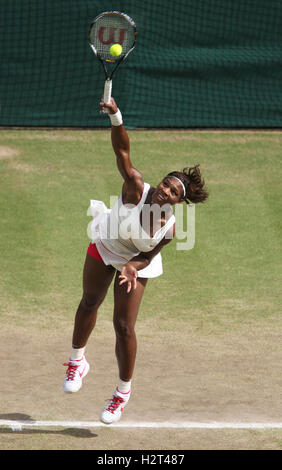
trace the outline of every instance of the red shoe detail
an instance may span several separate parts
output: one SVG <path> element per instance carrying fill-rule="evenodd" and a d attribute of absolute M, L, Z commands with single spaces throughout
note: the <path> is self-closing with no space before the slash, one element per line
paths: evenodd
<path fill-rule="evenodd" d="M 118 396 L 114 395 L 111 400 L 109 406 L 105 409 L 113 414 L 114 414 L 115 410 L 125 401 L 124 399 Z M 123 408 L 121 408 L 121 411 L 123 411 Z"/>
<path fill-rule="evenodd" d="M 72 380 L 74 380 L 74 378 L 76 371 L 79 366 L 77 365 L 72 365 L 69 363 L 65 363 L 62 365 L 67 366 L 68 366 L 68 369 L 66 373 L 66 379 L 67 381 Z M 80 375 L 81 377 L 81 374 Z"/>

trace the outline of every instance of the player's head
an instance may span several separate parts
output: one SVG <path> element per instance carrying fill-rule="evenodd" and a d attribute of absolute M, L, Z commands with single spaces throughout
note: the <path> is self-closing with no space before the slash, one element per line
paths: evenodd
<path fill-rule="evenodd" d="M 163 179 L 156 189 L 154 196 L 155 202 L 161 204 L 168 203 L 172 205 L 185 201 L 188 205 L 190 202 L 195 203 L 204 202 L 208 197 L 208 193 L 205 187 L 205 182 L 201 175 L 199 168 L 199 164 L 193 167 L 187 167 L 182 170 L 182 172 L 178 171 L 172 171 Z"/>

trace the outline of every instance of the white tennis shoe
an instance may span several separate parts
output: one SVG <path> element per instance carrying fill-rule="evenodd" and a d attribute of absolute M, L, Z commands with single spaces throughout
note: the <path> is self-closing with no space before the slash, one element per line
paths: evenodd
<path fill-rule="evenodd" d="M 84 356 L 79 360 L 71 360 L 70 358 L 68 363 L 62 364 L 69 367 L 66 372 L 66 376 L 64 380 L 63 387 L 64 392 L 69 393 L 75 393 L 81 388 L 82 384 L 82 380 L 87 374 L 90 368 L 90 367 Z"/>
<path fill-rule="evenodd" d="M 128 402 L 130 397 L 131 392 L 125 393 L 126 394 L 119 392 L 118 387 L 112 397 L 103 410 L 100 419 L 103 423 L 107 424 L 111 424 L 117 422 L 120 418 L 124 408 Z"/>

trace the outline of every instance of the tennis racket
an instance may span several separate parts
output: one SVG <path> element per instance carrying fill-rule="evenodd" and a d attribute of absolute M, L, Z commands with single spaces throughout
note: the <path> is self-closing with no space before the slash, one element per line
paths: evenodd
<path fill-rule="evenodd" d="M 104 87 L 104 102 L 109 104 L 112 90 L 112 78 L 118 67 L 134 48 L 136 41 L 136 26 L 134 21 L 126 14 L 116 11 L 110 11 L 99 14 L 93 21 L 90 26 L 89 35 L 89 43 L 94 53 L 101 63 L 102 64 L 106 79 Z M 122 51 L 120 55 L 115 57 L 110 54 L 110 49 L 113 44 L 120 44 L 122 47 Z M 111 65 L 112 70 L 108 72 L 107 66 Z M 108 112 L 108 109 L 104 108 L 103 112 Z"/>

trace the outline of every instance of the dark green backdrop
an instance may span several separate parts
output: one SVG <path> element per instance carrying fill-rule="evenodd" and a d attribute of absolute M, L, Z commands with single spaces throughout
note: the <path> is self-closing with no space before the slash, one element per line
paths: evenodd
<path fill-rule="evenodd" d="M 102 68 L 88 45 L 88 31 L 91 20 L 101 11 L 120 10 L 130 15 L 136 22 L 139 33 L 136 48 L 120 67 L 113 81 L 113 94 L 122 110 L 126 127 L 282 127 L 282 0 L 126 0 L 122 1 L 54 0 L 0 0 L 0 39 L 1 65 L 0 88 L 0 126 L 73 126 L 102 127 L 109 126 L 108 117 L 99 115 L 98 104 L 103 89 L 104 79 Z"/>

